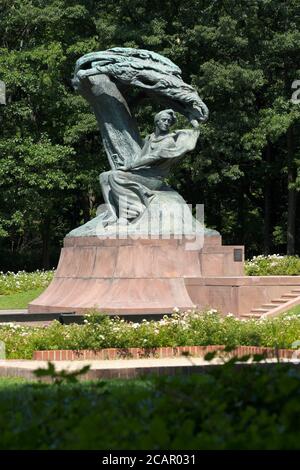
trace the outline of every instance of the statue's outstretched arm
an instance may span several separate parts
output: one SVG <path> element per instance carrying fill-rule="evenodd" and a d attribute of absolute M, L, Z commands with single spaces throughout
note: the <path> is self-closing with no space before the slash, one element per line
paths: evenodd
<path fill-rule="evenodd" d="M 124 170 L 129 169 L 127 170 L 138 168 L 142 166 L 150 166 L 154 163 L 160 160 L 167 159 L 177 158 L 182 156 L 191 151 L 195 148 L 200 132 L 200 130 L 193 129 L 195 130 L 177 130 L 175 138 L 176 146 L 169 148 L 163 148 L 159 151 L 154 154 L 137 159 L 130 167 L 124 168 Z"/>

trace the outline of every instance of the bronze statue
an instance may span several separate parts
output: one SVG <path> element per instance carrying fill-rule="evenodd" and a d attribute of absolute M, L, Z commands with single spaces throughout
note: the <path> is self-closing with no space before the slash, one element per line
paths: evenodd
<path fill-rule="evenodd" d="M 114 225 L 135 227 L 147 211 L 151 212 L 153 204 L 186 204 L 180 195 L 166 184 L 164 180 L 168 175 L 172 166 L 178 162 L 185 154 L 195 148 L 199 134 L 199 124 L 208 118 L 208 110 L 194 88 L 183 82 L 179 68 L 169 60 L 153 52 L 128 48 L 114 48 L 107 51 L 88 54 L 77 61 L 73 82 L 75 88 L 89 101 L 96 115 L 105 149 L 112 170 L 100 174 L 100 182 L 106 207 L 97 217 L 83 226 L 71 231 L 69 236 L 94 235 L 97 226 L 101 225 L 101 231 Z M 155 100 L 170 107 L 156 114 L 154 119 L 155 131 L 143 141 L 139 133 L 137 125 L 125 98 L 127 90 L 132 86 L 139 87 Z M 170 127 L 176 123 L 176 111 L 181 112 L 189 121 L 194 128 L 170 131 Z M 163 220 L 159 232 L 164 232 Z"/>

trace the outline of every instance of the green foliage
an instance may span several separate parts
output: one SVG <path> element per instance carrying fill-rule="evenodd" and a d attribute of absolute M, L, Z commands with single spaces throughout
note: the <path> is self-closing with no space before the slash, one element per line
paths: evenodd
<path fill-rule="evenodd" d="M 206 225 L 220 230 L 226 243 L 245 243 L 249 254 L 286 251 L 288 219 L 296 228 L 294 238 L 299 251 L 299 216 L 289 197 L 289 191 L 300 189 L 300 144 L 299 140 L 300 108 L 291 102 L 292 82 L 299 78 L 300 17 L 298 0 L 218 0 L 160 1 L 152 0 L 1 0 L 0 77 L 7 84 L 7 104 L 0 109 L 0 248 L 2 269 L 18 269 L 53 266 L 56 262 L 61 241 L 68 231 L 91 218 L 102 201 L 97 176 L 108 167 L 95 121 L 87 103 L 72 90 L 71 81 L 75 61 L 85 53 L 115 46 L 147 48 L 166 56 L 179 65 L 187 82 L 192 82 L 210 109 L 210 120 L 202 127 L 198 148 L 175 169 L 170 181 L 190 203 L 205 203 Z M 152 130 L 152 116 L 157 106 L 139 98 L 132 101 L 128 97 L 143 136 Z"/>
<path fill-rule="evenodd" d="M 0 295 L 4 295 L 21 292 L 26 292 L 35 289 L 42 288 L 46 288 L 50 283 L 54 275 L 54 271 L 39 271 L 28 273 L 24 271 L 20 271 L 16 273 L 9 272 L 4 274 L 5 273 L 0 272 Z"/>
<path fill-rule="evenodd" d="M 266 255 L 268 256 L 261 255 L 254 257 L 250 260 L 245 262 L 245 274 L 251 276 L 283 275 L 300 275 L 300 258 L 297 256 L 281 256 L 276 254 L 274 255 Z"/>
<path fill-rule="evenodd" d="M 288 313 L 290 315 L 300 315 L 300 305 L 297 305 L 297 306 L 289 310 Z"/>
<path fill-rule="evenodd" d="M 5 258 L 12 255 L 24 267 L 26 260 L 19 256 L 26 251 L 38 252 L 40 260 L 33 261 L 48 268 L 52 263 L 51 244 L 55 244 L 57 249 L 62 238 L 71 228 L 90 218 L 95 192 L 99 194 L 97 175 L 103 166 L 100 153 L 100 165 L 95 156 L 99 151 L 100 143 L 96 143 L 96 127 L 86 104 L 82 98 L 74 94 L 70 81 L 75 60 L 91 48 L 97 47 L 93 37 L 95 30 L 87 8 L 92 9 L 94 2 L 75 2 L 51 0 L 44 1 L 34 0 L 17 0 L 1 4 L 0 28 L 2 32 L 0 43 L 0 76 L 7 86 L 7 105 L 1 108 L 0 165 L 0 228 L 3 269 L 11 269 Z"/>
<path fill-rule="evenodd" d="M 77 383 L 79 377 L 89 371 L 90 367 L 89 365 L 83 366 L 81 369 L 73 371 L 64 370 L 57 371 L 54 364 L 48 361 L 48 368 L 39 368 L 34 371 L 34 375 L 39 379 L 46 378 L 57 384 L 68 383 Z"/>
<path fill-rule="evenodd" d="M 74 324 L 62 325 L 57 321 L 53 321 L 49 326 L 41 327 L 23 326 L 12 323 L 0 324 L 0 341 L 4 341 L 8 358 L 14 358 L 31 359 L 35 350 L 45 350 L 66 349 L 75 350 L 88 349 L 117 348 L 122 349 L 125 355 L 127 348 L 134 347 L 145 348 L 149 351 L 154 348 L 167 346 L 171 347 L 182 346 L 207 345 L 226 345 L 229 349 L 239 345 L 290 348 L 294 342 L 300 339 L 300 317 L 296 315 L 284 315 L 277 318 L 265 320 L 239 320 L 232 315 L 221 317 L 214 311 L 206 312 L 188 312 L 184 314 L 175 314 L 171 317 L 165 317 L 159 321 L 144 321 L 140 323 L 126 322 L 119 319 L 111 319 L 105 316 L 96 317 L 87 317 L 83 325 Z"/>
<path fill-rule="evenodd" d="M 240 367 L 232 364 L 227 366 L 215 367 L 204 374 L 185 376 L 147 378 L 142 380 L 108 381 L 54 385 L 13 383 L 0 379 L 0 424 L 1 430 L 0 449 L 104 449 L 108 450 L 167 449 L 245 449 L 249 450 L 258 449 L 299 449 L 299 414 L 300 372 L 297 366 L 280 364 L 269 366 Z"/>

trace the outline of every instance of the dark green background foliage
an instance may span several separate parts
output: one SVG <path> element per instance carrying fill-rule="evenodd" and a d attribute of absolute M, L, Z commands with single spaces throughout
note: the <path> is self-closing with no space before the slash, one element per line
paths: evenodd
<path fill-rule="evenodd" d="M 55 265 L 63 237 L 71 229 L 88 220 L 102 201 L 97 175 L 108 167 L 94 117 L 83 99 L 74 93 L 70 81 L 75 62 L 82 54 L 115 46 L 140 47 L 158 52 L 168 57 L 182 68 L 184 79 L 195 86 L 210 109 L 210 121 L 203 126 L 197 149 L 176 168 L 170 180 L 190 204 L 205 203 L 206 224 L 221 231 L 226 243 L 245 243 L 249 254 L 276 251 L 292 253 L 300 250 L 299 217 L 296 206 L 300 182 L 299 105 L 290 103 L 292 82 L 300 77 L 300 0 L 163 0 L 0 0 L 0 79 L 7 83 L 7 106 L 1 106 L 0 147 L 0 241 L 1 270 Z M 152 113 L 156 110 L 147 100 L 132 99 L 132 108 L 136 115 L 142 134 L 148 133 L 152 126 Z"/>
<path fill-rule="evenodd" d="M 118 381 L 55 385 L 14 383 L 0 380 L 0 449 L 7 449 L 189 449 L 299 449 L 300 443 L 299 427 L 300 409 L 299 368 L 284 365 L 247 367 L 233 371 L 234 366 L 226 365 L 202 375 L 185 376 L 148 379 L 136 381 Z"/>

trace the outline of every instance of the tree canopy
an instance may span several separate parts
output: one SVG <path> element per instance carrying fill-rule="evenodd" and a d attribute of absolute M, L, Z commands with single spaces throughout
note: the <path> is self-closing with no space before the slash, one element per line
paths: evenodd
<path fill-rule="evenodd" d="M 85 100 L 74 92 L 71 82 L 75 61 L 85 53 L 117 46 L 148 49 L 166 56 L 182 68 L 184 80 L 194 85 L 210 110 L 210 120 L 202 127 L 197 149 L 174 170 L 170 182 L 191 204 L 205 203 L 206 225 L 220 231 L 225 243 L 245 244 L 248 255 L 264 252 L 300 252 L 300 229 L 297 199 L 300 188 L 300 105 L 292 102 L 292 83 L 300 77 L 300 0 L 168 0 L 162 1 L 152 0 L 0 0 L 0 79 L 6 83 L 6 105 L 0 106 L 0 253 L 2 270 L 55 265 L 63 237 L 70 230 L 91 218 L 102 199 L 98 176 L 108 166 L 94 116 Z M 133 99 L 132 107 L 143 135 L 152 130 L 153 113 L 157 111 L 149 101 L 139 102 Z"/>

